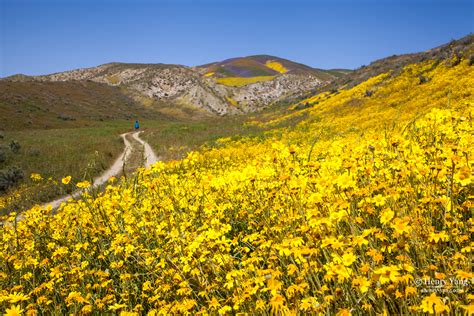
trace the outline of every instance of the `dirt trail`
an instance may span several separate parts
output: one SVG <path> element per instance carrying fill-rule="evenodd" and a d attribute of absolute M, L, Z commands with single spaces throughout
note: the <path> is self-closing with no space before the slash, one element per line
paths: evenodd
<path fill-rule="evenodd" d="M 133 132 L 132 137 L 142 144 L 144 148 L 144 167 L 148 167 L 159 160 L 159 157 L 155 154 L 150 145 L 146 142 L 139 138 L 139 133 L 134 133 Z"/>
<path fill-rule="evenodd" d="M 148 167 L 155 162 L 159 160 L 159 158 L 153 151 L 148 143 L 139 138 L 141 132 L 132 132 L 121 134 L 125 146 L 123 152 L 109 168 L 99 176 L 93 179 L 93 182 L 90 188 L 95 188 L 100 186 L 107 182 L 111 177 L 119 175 L 125 168 L 131 156 L 141 149 L 129 141 L 126 137 L 129 135 L 140 144 L 143 146 L 143 157 L 142 161 L 144 166 Z M 51 205 L 53 209 L 57 208 L 64 202 L 65 202 L 71 198 L 75 198 L 79 196 L 83 193 L 83 190 L 79 190 L 68 195 L 49 202 L 42 205 L 44 207 Z"/>

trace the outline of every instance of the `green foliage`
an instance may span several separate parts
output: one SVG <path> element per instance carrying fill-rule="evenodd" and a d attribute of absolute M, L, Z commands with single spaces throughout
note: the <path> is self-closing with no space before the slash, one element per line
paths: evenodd
<path fill-rule="evenodd" d="M 4 192 L 8 190 L 10 188 L 14 186 L 21 180 L 24 178 L 24 171 L 17 167 L 11 167 L 6 169 L 0 170 L 0 192 Z"/>
<path fill-rule="evenodd" d="M 13 153 L 18 153 L 20 151 L 21 147 L 20 143 L 18 141 L 14 140 L 12 140 L 9 145 L 10 149 Z"/>
<path fill-rule="evenodd" d="M 4 146 L 0 146 L 0 164 L 2 164 L 6 162 L 7 158 L 7 154 L 8 148 Z"/>

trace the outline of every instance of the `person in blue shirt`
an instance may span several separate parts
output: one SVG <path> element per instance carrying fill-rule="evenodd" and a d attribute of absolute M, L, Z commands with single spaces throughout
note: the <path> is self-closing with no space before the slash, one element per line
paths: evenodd
<path fill-rule="evenodd" d="M 138 130 L 139 128 L 139 123 L 137 119 L 135 122 L 134 128 L 135 126 L 135 130 Z"/>

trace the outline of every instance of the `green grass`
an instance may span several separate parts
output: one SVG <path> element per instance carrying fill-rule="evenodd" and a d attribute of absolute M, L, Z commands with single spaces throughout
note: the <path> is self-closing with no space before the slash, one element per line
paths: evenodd
<path fill-rule="evenodd" d="M 21 144 L 21 151 L 17 154 L 9 153 L 9 159 L 0 168 L 16 166 L 22 169 L 25 174 L 25 178 L 20 185 L 10 190 L 2 198 L 10 198 L 8 205 L 2 212 L 23 210 L 37 203 L 44 203 L 71 192 L 75 189 L 75 183 L 85 180 L 91 180 L 110 166 L 123 150 L 124 146 L 120 134 L 131 130 L 134 121 L 114 120 L 115 121 L 95 122 L 93 126 L 76 128 L 12 131 L 5 132 L 5 137 L 0 143 L 6 145 L 15 140 Z M 248 118 L 244 116 L 237 117 L 203 118 L 197 121 L 188 119 L 176 120 L 143 120 L 139 122 L 144 133 L 141 137 L 149 143 L 159 157 L 164 160 L 181 159 L 187 152 L 198 149 L 203 145 L 214 146 L 217 139 L 224 137 L 240 137 L 254 135 L 261 129 L 255 126 L 247 126 L 243 124 Z M 61 185 L 61 179 L 66 176 L 72 176 L 73 181 L 68 185 Z M 39 173 L 44 179 L 39 182 L 34 181 L 29 177 L 33 173 Z M 140 157 L 132 157 L 132 161 L 139 160 Z M 133 170 L 125 170 L 128 174 Z"/>
<path fill-rule="evenodd" d="M 236 117 L 225 117 L 210 119 L 204 119 L 200 121 L 189 121 L 169 122 L 163 123 L 156 121 L 145 122 L 141 125 L 147 129 L 141 137 L 148 142 L 158 156 L 165 160 L 179 159 L 186 155 L 187 152 L 199 149 L 203 145 L 210 146 L 214 146 L 217 139 L 231 136 L 235 138 L 254 135 L 260 131 L 259 127 L 243 125 L 249 117 L 243 116 Z"/>
<path fill-rule="evenodd" d="M 56 197 L 74 190 L 73 184 L 66 186 L 56 185 L 55 181 L 59 183 L 64 176 L 72 176 L 74 182 L 85 180 L 90 180 L 107 168 L 118 156 L 122 152 L 124 145 L 119 135 L 131 127 L 131 122 L 123 121 L 103 122 L 92 127 L 39 130 L 5 131 L 5 138 L 0 140 L 0 144 L 7 145 L 12 140 L 19 141 L 21 148 L 18 154 L 9 153 L 7 161 L 0 166 L 1 169 L 16 166 L 24 170 L 25 178 L 19 186 L 6 192 L 9 197 L 14 197 L 10 204 L 9 210 L 28 207 L 35 203 L 46 202 Z M 29 176 L 33 173 L 38 173 L 45 179 L 39 183 L 33 181 Z"/>
<path fill-rule="evenodd" d="M 130 142 L 130 145 L 134 148 L 129 154 L 127 160 L 127 162 L 123 168 L 123 171 L 124 175 L 128 177 L 128 176 L 132 175 L 135 170 L 140 167 L 143 166 L 144 159 L 143 152 L 144 154 L 144 149 L 140 142 L 139 142 L 131 135 L 125 135 L 126 139 Z"/>
<path fill-rule="evenodd" d="M 163 116 L 151 107 L 139 104 L 126 94 L 123 89 L 92 82 L 16 82 L 0 81 L 0 130 L 7 131 L 64 128 L 74 128 L 90 126 L 95 126 L 102 121 L 123 120 L 140 117 L 159 119 Z"/>

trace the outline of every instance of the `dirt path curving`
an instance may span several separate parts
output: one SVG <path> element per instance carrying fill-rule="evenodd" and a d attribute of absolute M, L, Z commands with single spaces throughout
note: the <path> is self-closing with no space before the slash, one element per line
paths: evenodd
<path fill-rule="evenodd" d="M 141 166 L 149 167 L 152 164 L 159 160 L 159 157 L 155 154 L 150 145 L 139 137 L 140 132 L 132 132 L 121 134 L 125 146 L 122 153 L 108 169 L 99 176 L 93 179 L 93 182 L 90 188 L 96 188 L 106 183 L 111 177 L 119 175 L 125 170 L 130 170 L 127 165 L 131 157 L 134 156 L 141 155 L 142 156 L 138 163 L 136 160 L 131 162 L 133 170 Z M 70 194 L 65 196 L 44 204 L 41 207 L 46 207 L 51 205 L 54 210 L 59 207 L 61 203 L 65 202 L 71 198 L 78 198 L 83 192 L 83 190 L 78 190 Z M 128 138 L 131 137 L 132 141 Z"/>

